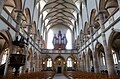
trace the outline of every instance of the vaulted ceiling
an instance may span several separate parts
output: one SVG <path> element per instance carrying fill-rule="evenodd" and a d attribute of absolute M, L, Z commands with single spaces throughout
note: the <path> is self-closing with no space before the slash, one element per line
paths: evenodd
<path fill-rule="evenodd" d="M 47 13 L 47 14 L 43 20 L 45 23 L 45 20 L 47 20 L 49 21 L 45 24 L 47 28 L 48 25 L 53 26 L 57 24 L 62 24 L 68 26 L 74 26 L 74 21 L 78 20 L 77 19 L 73 13 L 76 12 L 76 14 L 79 13 L 79 10 L 75 3 L 76 3 L 77 0 L 44 0 L 46 3 L 42 10 L 41 11 L 42 14 L 45 10 Z"/>

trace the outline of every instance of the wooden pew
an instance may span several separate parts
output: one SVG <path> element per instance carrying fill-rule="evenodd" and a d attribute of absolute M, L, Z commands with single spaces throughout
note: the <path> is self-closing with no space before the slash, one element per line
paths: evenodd
<path fill-rule="evenodd" d="M 113 76 L 109 76 L 106 74 L 97 73 L 89 72 L 75 71 L 65 71 L 64 74 L 67 78 L 72 79 L 120 79 L 120 75 Z"/>
<path fill-rule="evenodd" d="M 48 78 L 52 79 L 54 77 L 55 73 L 56 72 L 50 71 L 46 71 L 42 72 L 44 73 L 44 78 L 47 79 Z"/>
<path fill-rule="evenodd" d="M 21 74 L 16 77 L 12 74 L 7 76 L 4 78 L 2 79 L 49 79 L 47 78 L 52 79 L 54 77 L 55 73 L 54 71 L 39 71 L 41 72 L 37 72 L 23 73 Z"/>

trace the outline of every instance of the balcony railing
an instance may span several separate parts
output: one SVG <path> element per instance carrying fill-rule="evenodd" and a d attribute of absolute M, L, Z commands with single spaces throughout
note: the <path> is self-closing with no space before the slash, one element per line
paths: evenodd
<path fill-rule="evenodd" d="M 57 49 L 59 50 L 55 49 L 41 49 L 41 53 L 44 54 L 77 54 L 78 53 L 77 49 L 67 49 L 63 50 L 61 49 L 62 50 Z"/>

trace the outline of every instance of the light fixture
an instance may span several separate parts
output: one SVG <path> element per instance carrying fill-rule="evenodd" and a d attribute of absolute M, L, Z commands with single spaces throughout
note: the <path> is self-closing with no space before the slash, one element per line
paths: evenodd
<path fill-rule="evenodd" d="M 62 59 L 59 58 L 58 60 L 60 61 Z"/>
<path fill-rule="evenodd" d="M 113 53 L 116 51 L 112 50 L 112 54 Z"/>
<path fill-rule="evenodd" d="M 76 64 L 76 62 L 73 63 Z"/>
<path fill-rule="evenodd" d="M 45 64 L 45 62 L 42 63 Z"/>

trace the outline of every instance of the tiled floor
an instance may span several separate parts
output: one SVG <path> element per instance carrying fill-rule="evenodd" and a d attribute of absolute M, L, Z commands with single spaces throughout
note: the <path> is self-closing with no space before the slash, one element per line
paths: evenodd
<path fill-rule="evenodd" d="M 62 74 L 56 74 L 53 79 L 68 79 Z"/>

